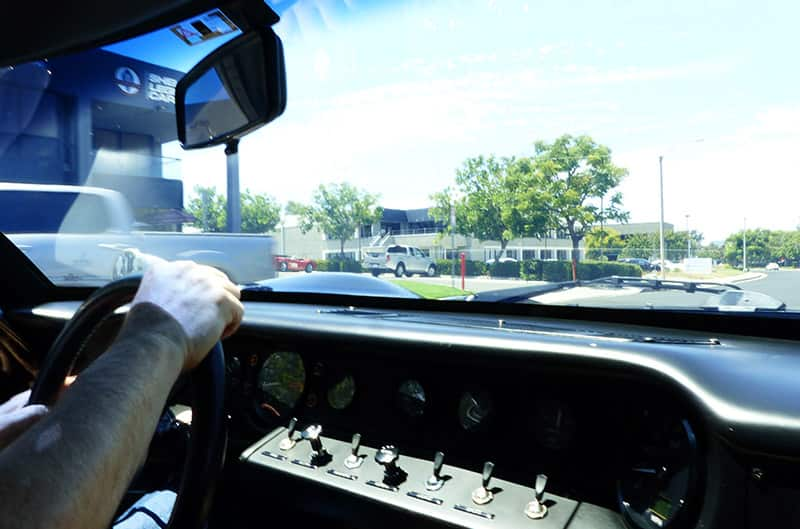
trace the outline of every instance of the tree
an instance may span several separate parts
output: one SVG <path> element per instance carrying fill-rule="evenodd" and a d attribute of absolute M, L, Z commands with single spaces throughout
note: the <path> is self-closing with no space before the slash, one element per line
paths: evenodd
<path fill-rule="evenodd" d="M 280 221 L 281 207 L 273 197 L 263 194 L 253 194 L 249 190 L 245 190 L 241 195 L 241 211 L 242 223 L 241 230 L 245 233 L 264 233 L 273 231 Z"/>
<path fill-rule="evenodd" d="M 762 266 L 771 261 L 772 254 L 769 247 L 769 242 L 770 234 L 768 230 L 760 229 L 755 229 L 746 231 L 747 255 L 747 264 L 750 266 Z M 743 232 L 741 231 L 731 235 L 726 239 L 723 248 L 723 257 L 725 262 L 733 266 L 743 266 L 744 262 L 743 256 L 744 250 Z"/>
<path fill-rule="evenodd" d="M 650 260 L 659 255 L 659 235 L 650 233 L 637 233 L 626 236 L 625 245 L 619 257 L 625 257 L 642 258 Z"/>
<path fill-rule="evenodd" d="M 448 188 L 431 196 L 434 205 L 430 214 L 437 220 L 446 224 L 449 232 L 455 228 L 450 225 L 450 206 L 455 206 L 456 220 L 455 230 L 460 234 L 474 236 L 482 240 L 495 240 L 500 242 L 501 250 L 500 256 L 504 256 L 508 242 L 514 238 L 528 236 L 543 236 L 549 228 L 549 216 L 547 212 L 547 202 L 539 177 L 529 159 L 501 158 L 479 156 L 467 159 L 456 173 L 455 189 Z"/>
<path fill-rule="evenodd" d="M 538 141 L 534 144 L 535 154 L 533 165 L 542 178 L 545 195 L 549 197 L 549 210 L 554 225 L 568 233 L 572 243 L 573 277 L 578 256 L 580 242 L 591 227 L 603 220 L 627 221 L 629 214 L 622 210 L 622 195 L 617 191 L 605 200 L 602 209 L 599 202 L 615 188 L 629 172 L 625 169 L 612 164 L 610 148 L 596 143 L 590 136 L 573 137 L 567 134 L 558 138 L 552 143 Z"/>
<path fill-rule="evenodd" d="M 191 199 L 187 207 L 187 211 L 197 219 L 196 226 L 200 228 L 203 232 L 223 232 L 226 228 L 226 201 L 225 197 L 218 195 L 214 187 L 209 187 L 195 186 L 193 191 L 196 196 Z"/>
<path fill-rule="evenodd" d="M 379 220 L 382 214 L 382 209 L 376 205 L 377 196 L 362 191 L 347 183 L 327 185 L 322 184 L 315 190 L 311 206 L 292 202 L 287 207 L 287 211 L 300 216 L 300 227 L 302 232 L 306 233 L 315 227 L 329 238 L 340 241 L 340 257 L 344 259 L 344 246 L 347 241 L 353 238 L 356 230 L 365 224 L 370 224 Z"/>
<path fill-rule="evenodd" d="M 585 237 L 585 245 L 587 249 L 587 257 L 590 259 L 599 259 L 603 257 L 607 258 L 611 256 L 615 257 L 619 255 L 624 247 L 625 243 L 617 231 L 611 228 L 605 227 L 596 227 L 588 231 Z"/>
<path fill-rule="evenodd" d="M 269 195 L 252 193 L 247 189 L 240 194 L 242 219 L 241 231 L 245 233 L 265 233 L 273 230 L 280 220 L 280 207 L 275 199 Z M 214 187 L 195 186 L 194 191 L 195 196 L 190 200 L 187 210 L 199 220 L 194 224 L 205 232 L 225 232 L 227 225 L 227 201 L 225 197 L 218 194 Z"/>

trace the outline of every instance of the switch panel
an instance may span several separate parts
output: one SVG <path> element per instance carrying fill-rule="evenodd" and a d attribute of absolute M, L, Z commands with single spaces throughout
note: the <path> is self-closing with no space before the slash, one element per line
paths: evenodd
<path fill-rule="evenodd" d="M 385 466 L 375 460 L 386 460 L 386 446 L 382 455 L 378 449 L 360 443 L 358 452 L 365 462 L 354 469 L 345 464 L 354 451 L 352 442 L 329 438 L 324 438 L 324 446 L 331 459 L 325 466 L 311 465 L 312 451 L 311 443 L 298 443 L 291 450 L 281 451 L 279 444 L 287 437 L 285 428 L 278 428 L 242 453 L 240 460 L 267 469 L 311 480 L 321 485 L 380 502 L 453 525 L 468 528 L 515 528 L 554 529 L 567 527 L 579 503 L 544 492 L 537 493 L 534 489 L 493 477 L 488 485 L 493 494 L 493 501 L 484 505 L 473 504 L 472 495 L 476 488 L 487 484 L 486 467 L 469 470 L 448 466 L 443 469 L 438 465 L 444 483 L 438 490 L 430 490 L 426 488 L 435 461 L 404 456 L 399 460 L 406 477 L 401 483 L 385 482 Z M 541 502 L 547 506 L 547 514 L 543 518 L 533 519 L 525 513 L 531 498 L 541 498 Z M 502 469 L 498 467 L 495 472 L 502 476 Z"/>

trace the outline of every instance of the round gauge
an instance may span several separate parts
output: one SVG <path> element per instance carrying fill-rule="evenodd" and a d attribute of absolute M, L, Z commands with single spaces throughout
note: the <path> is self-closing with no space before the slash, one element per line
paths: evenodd
<path fill-rule="evenodd" d="M 460 425 L 467 431 L 475 431 L 484 423 L 491 413 L 493 408 L 492 400 L 488 392 L 484 391 L 474 392 L 468 391 L 463 393 L 459 401 L 458 416 Z"/>
<path fill-rule="evenodd" d="M 536 403 L 534 410 L 534 434 L 537 441 L 542 447 L 554 451 L 559 451 L 567 447 L 574 436 L 576 425 L 575 419 L 570 407 L 565 403 L 554 400 L 544 400 Z"/>
<path fill-rule="evenodd" d="M 618 496 L 621 512 L 631 526 L 643 529 L 661 529 L 669 527 L 685 512 L 697 486 L 698 474 L 696 466 L 696 438 L 688 421 L 669 417 L 665 414 L 653 414 L 647 413 L 638 428 L 625 461 L 626 467 L 618 484 Z"/>
<path fill-rule="evenodd" d="M 260 401 L 258 405 L 261 411 L 278 416 L 290 411 L 295 407 L 305 388 L 306 374 L 302 358 L 297 353 L 289 352 L 276 352 L 269 356 L 259 371 L 257 378 L 257 388 L 260 394 Z"/>
<path fill-rule="evenodd" d="M 417 380 L 406 380 L 399 387 L 397 395 L 397 405 L 404 413 L 410 417 L 418 417 L 423 415 L 426 404 L 426 394 L 422 385 Z"/>
<path fill-rule="evenodd" d="M 330 387 L 327 394 L 327 399 L 330 406 L 335 409 L 340 410 L 347 408 L 352 403 L 356 389 L 355 382 L 352 376 L 347 375 Z"/>

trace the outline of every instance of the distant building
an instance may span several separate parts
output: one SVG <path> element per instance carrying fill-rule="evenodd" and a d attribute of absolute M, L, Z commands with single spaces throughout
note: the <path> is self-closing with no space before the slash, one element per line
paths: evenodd
<path fill-rule="evenodd" d="M 628 236 L 636 234 L 659 234 L 659 222 L 645 222 L 641 223 L 609 224 L 605 227 L 615 230 L 624 239 Z M 669 223 L 664 223 L 664 229 L 665 233 L 674 231 L 674 225 Z"/>
<path fill-rule="evenodd" d="M 402 210 L 386 208 L 379 222 L 369 226 L 362 226 L 360 232 L 345 244 L 345 257 L 358 260 L 365 249 L 385 247 L 394 244 L 399 244 L 417 247 L 425 253 L 435 258 L 450 258 L 464 252 L 469 260 L 485 261 L 500 256 L 500 242 L 458 235 L 454 238 L 444 232 L 444 224 L 434 219 L 427 208 Z M 327 259 L 340 253 L 340 243 L 336 240 L 329 240 L 317 230 L 312 230 L 303 235 L 297 217 L 288 215 L 272 234 L 276 241 L 276 253 L 320 259 Z M 566 234 L 553 232 L 552 237 L 544 238 L 521 238 L 510 241 L 506 248 L 506 256 L 517 259 L 568 260 L 572 246 Z M 584 250 L 581 245 L 581 259 Z"/>

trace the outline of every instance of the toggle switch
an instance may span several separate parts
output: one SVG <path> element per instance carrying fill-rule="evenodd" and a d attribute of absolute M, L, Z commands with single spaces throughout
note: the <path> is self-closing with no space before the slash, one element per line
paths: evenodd
<path fill-rule="evenodd" d="M 313 424 L 301 432 L 301 438 L 310 442 L 311 446 L 311 464 L 317 466 L 323 466 L 330 462 L 332 458 L 330 454 L 323 447 L 321 438 L 322 428 L 320 424 Z"/>
<path fill-rule="evenodd" d="M 547 515 L 548 509 L 543 501 L 543 497 L 548 478 L 545 474 L 540 474 L 536 476 L 535 487 L 535 499 L 527 504 L 524 511 L 529 518 L 536 519 L 540 519 Z"/>
<path fill-rule="evenodd" d="M 442 488 L 445 480 L 440 476 L 444 458 L 444 453 L 440 451 L 437 451 L 434 458 L 433 474 L 426 480 L 425 485 L 426 489 L 430 491 L 436 491 Z"/>
<path fill-rule="evenodd" d="M 399 457 L 399 450 L 393 445 L 384 445 L 376 452 L 375 461 L 384 467 L 384 474 L 383 483 L 388 486 L 396 487 L 405 481 L 407 474 L 396 464 Z"/>
<path fill-rule="evenodd" d="M 352 438 L 351 445 L 351 454 L 345 459 L 344 464 L 346 468 L 353 469 L 359 468 L 362 465 L 364 458 L 358 454 L 358 452 L 360 447 L 361 437 L 359 433 L 355 433 Z"/>
<path fill-rule="evenodd" d="M 482 475 L 482 485 L 473 491 L 471 496 L 473 503 L 480 505 L 486 504 L 492 501 L 493 497 L 493 494 L 489 488 L 489 484 L 493 473 L 494 465 L 491 461 L 484 464 Z"/>
<path fill-rule="evenodd" d="M 293 437 L 296 429 L 297 423 L 297 419 L 293 417 L 288 424 L 288 428 L 286 437 L 280 441 L 279 448 L 280 450 L 285 451 L 291 450 L 296 445 L 296 441 Z"/>

